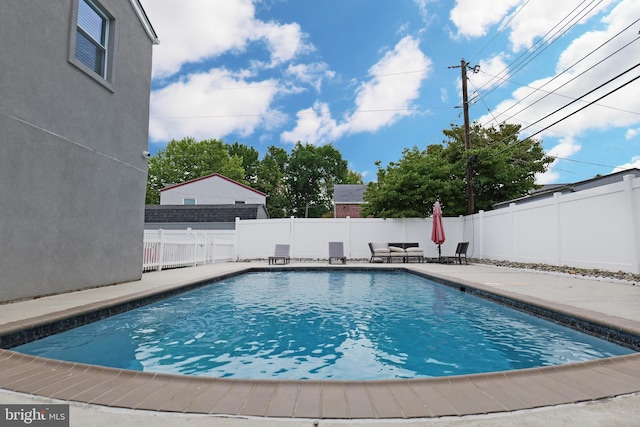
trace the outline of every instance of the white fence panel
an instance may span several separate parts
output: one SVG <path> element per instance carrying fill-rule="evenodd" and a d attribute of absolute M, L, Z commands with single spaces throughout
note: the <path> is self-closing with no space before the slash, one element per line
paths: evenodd
<path fill-rule="evenodd" d="M 165 230 L 144 230 L 144 240 L 143 271 L 159 270 L 170 268 L 193 266 L 212 263 L 219 261 L 227 261 L 236 259 L 234 239 L 235 231 L 219 231 Z"/>
<path fill-rule="evenodd" d="M 549 198 L 517 204 L 487 212 L 482 211 L 474 215 L 443 219 L 446 240 L 442 247 L 442 256 L 453 256 L 457 242 L 470 241 L 469 257 L 530 263 L 539 263 L 640 273 L 640 179 L 628 174 L 623 181 L 569 194 L 556 193 Z M 431 240 L 432 218 L 384 219 L 369 218 L 311 219 L 286 218 L 261 220 L 236 220 L 236 228 L 221 237 L 217 231 L 214 240 L 194 240 L 196 232 L 179 237 L 166 230 L 163 237 L 145 233 L 145 247 L 144 270 L 228 260 L 265 259 L 272 255 L 276 244 L 290 244 L 292 258 L 313 259 L 328 259 L 328 241 L 343 241 L 347 258 L 367 259 L 370 255 L 368 242 L 417 242 L 423 248 L 426 257 L 437 257 L 437 247 Z"/>
<path fill-rule="evenodd" d="M 640 219 L 629 221 L 630 213 L 626 206 L 625 194 L 622 183 L 608 185 L 609 192 L 603 192 L 601 188 L 565 195 L 559 205 L 561 221 L 562 237 L 560 242 L 561 252 L 560 263 L 586 268 L 601 268 L 605 265 L 607 269 L 614 270 L 627 268 L 633 264 L 633 242 L 632 221 L 637 223 Z"/>
<path fill-rule="evenodd" d="M 473 241 L 479 258 L 568 266 L 640 273 L 640 179 L 628 174 L 623 181 L 567 194 L 556 193 L 550 198 L 518 204 L 488 212 L 481 212 L 470 217 L 474 224 Z"/>
<path fill-rule="evenodd" d="M 255 220 L 236 220 L 236 226 L 238 249 L 238 258 L 242 260 L 264 258 L 273 255 L 275 244 L 290 244 L 291 258 L 316 259 L 326 259 L 328 255 L 328 241 L 343 241 L 345 254 L 349 258 L 365 259 L 370 257 L 368 242 L 417 242 L 425 251 L 425 256 L 437 256 L 437 246 L 430 240 L 432 223 L 432 218 L 382 219 L 369 218 L 319 219 L 310 219 L 291 218 L 287 219 Z M 454 240 L 443 245 L 443 255 L 448 254 L 453 255 L 461 227 L 459 218 L 444 218 L 445 230 Z"/>

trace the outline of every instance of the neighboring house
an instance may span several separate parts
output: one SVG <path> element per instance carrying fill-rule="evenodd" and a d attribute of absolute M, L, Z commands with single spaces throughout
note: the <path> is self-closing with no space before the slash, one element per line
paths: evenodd
<path fill-rule="evenodd" d="M 264 219 L 269 218 L 266 208 L 266 194 L 217 173 L 215 173 L 178 184 L 168 186 L 160 190 L 160 205 L 147 205 L 145 212 L 145 229 L 195 229 L 222 230 L 235 229 L 235 219 Z"/>
<path fill-rule="evenodd" d="M 364 193 L 367 187 L 366 185 L 336 184 L 334 187 L 333 201 L 334 205 L 334 217 L 337 218 L 347 218 L 345 217 L 357 218 L 361 217 L 362 206 L 365 202 L 363 198 Z"/>
<path fill-rule="evenodd" d="M 0 297 L 2 301 L 45 295 L 139 279 L 142 273 L 144 204 L 147 166 L 143 152 L 147 149 L 150 87 L 152 64 L 152 46 L 158 39 L 138 0 L 11 0 L 0 2 L 0 179 Z"/>
<path fill-rule="evenodd" d="M 266 205 L 266 194 L 217 173 L 198 178 L 178 184 L 168 186 L 160 190 L 160 205 L 205 205 L 250 204 Z"/>
<path fill-rule="evenodd" d="M 630 169 L 606 175 L 600 176 L 570 184 L 558 184 L 544 185 L 541 189 L 532 191 L 529 195 L 499 203 L 493 205 L 495 209 L 508 207 L 511 203 L 519 204 L 541 199 L 553 197 L 554 192 L 563 194 L 576 192 L 605 185 L 623 181 L 624 175 L 633 175 L 640 178 L 640 169 L 633 168 Z"/>
<path fill-rule="evenodd" d="M 243 220 L 254 219 L 268 219 L 269 217 L 264 205 L 252 204 L 238 204 L 236 205 L 147 205 L 145 212 L 145 229 L 185 229 L 190 228 L 194 230 L 234 230 L 236 217 Z"/>

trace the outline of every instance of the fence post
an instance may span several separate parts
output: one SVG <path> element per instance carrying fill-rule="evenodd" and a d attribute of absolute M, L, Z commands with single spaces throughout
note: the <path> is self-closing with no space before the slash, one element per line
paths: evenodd
<path fill-rule="evenodd" d="M 632 272 L 636 274 L 640 273 L 640 227 L 638 224 L 638 213 L 636 207 L 636 203 L 634 195 L 633 181 L 636 179 L 634 175 L 630 174 L 623 176 L 625 198 L 628 202 L 630 218 L 630 230 L 632 237 Z"/>
<path fill-rule="evenodd" d="M 559 192 L 554 192 L 553 196 L 555 215 L 555 224 L 556 246 L 556 265 L 561 267 L 562 263 L 562 241 L 561 220 L 560 199 L 563 193 Z"/>
<path fill-rule="evenodd" d="M 347 248 L 347 255 L 346 253 L 347 258 L 351 258 L 351 218 L 350 216 L 346 216 L 347 230 L 347 234 L 346 232 L 347 238 L 346 246 Z M 334 208 L 334 212 L 335 214 L 335 210 Z"/>
<path fill-rule="evenodd" d="M 190 231 L 192 234 L 194 239 L 193 254 L 193 265 L 194 267 L 197 266 L 198 258 L 198 238 L 197 233 L 193 232 L 195 231 Z"/>
<path fill-rule="evenodd" d="M 296 257 L 295 248 L 295 217 L 291 215 L 290 220 L 290 229 L 289 233 L 290 245 L 290 254 L 291 258 L 295 258 Z"/>
<path fill-rule="evenodd" d="M 158 229 L 159 237 L 159 245 L 158 262 L 157 271 L 161 271 L 162 270 L 164 255 L 164 234 L 162 229 Z"/>
<path fill-rule="evenodd" d="M 509 261 L 515 262 L 516 243 L 515 220 L 515 213 L 516 203 L 511 202 L 509 205 L 510 237 L 510 250 Z"/>
<path fill-rule="evenodd" d="M 215 258 L 216 252 L 216 239 L 215 235 L 211 238 L 211 242 L 207 242 L 207 254 L 209 259 L 211 259 L 211 263 L 214 264 L 216 263 L 216 256 Z"/>
<path fill-rule="evenodd" d="M 484 215 L 485 211 L 483 210 L 479 210 L 478 215 L 479 228 L 478 232 L 479 236 L 478 235 L 478 240 L 480 244 L 478 258 L 483 259 L 484 259 Z M 475 234 L 475 226 L 473 229 L 473 233 Z M 473 215 L 472 217 L 472 222 L 473 220 Z M 473 236 L 474 238 L 475 240 L 475 236 Z"/>
<path fill-rule="evenodd" d="M 236 261 L 239 261 L 239 243 L 240 235 L 239 237 L 240 229 L 240 218 L 236 216 L 235 220 L 234 247 L 233 249 L 235 253 L 233 254 Z M 215 264 L 215 258 L 214 256 L 213 261 Z M 215 253 L 215 246 L 214 248 L 214 255 Z M 214 239 L 214 243 L 215 245 L 215 241 Z"/>

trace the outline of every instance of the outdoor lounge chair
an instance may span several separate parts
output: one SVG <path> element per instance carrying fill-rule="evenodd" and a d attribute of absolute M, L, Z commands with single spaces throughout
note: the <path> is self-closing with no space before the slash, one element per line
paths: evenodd
<path fill-rule="evenodd" d="M 410 262 L 413 257 L 416 261 L 421 263 L 424 262 L 424 253 L 423 249 L 417 246 L 411 246 L 405 248 L 406 256 L 406 262 Z"/>
<path fill-rule="evenodd" d="M 333 260 L 339 260 L 342 264 L 346 264 L 346 256 L 344 255 L 344 251 L 343 242 L 329 242 L 329 264 L 331 264 Z"/>
<path fill-rule="evenodd" d="M 375 242 L 370 242 L 368 243 L 370 250 L 371 254 L 370 263 L 377 262 L 384 262 L 386 259 L 388 262 L 390 255 L 390 251 L 387 243 Z"/>
<path fill-rule="evenodd" d="M 274 255 L 269 257 L 268 262 L 270 264 L 277 264 L 280 259 L 284 265 L 290 263 L 290 254 L 289 256 L 290 249 L 290 245 L 286 244 L 276 244 L 275 246 Z"/>
<path fill-rule="evenodd" d="M 391 262 L 395 259 L 400 259 L 405 263 L 407 254 L 405 250 L 401 247 L 396 246 L 392 246 L 385 242 L 370 242 L 369 246 L 371 253 L 370 263 L 375 262 Z"/>

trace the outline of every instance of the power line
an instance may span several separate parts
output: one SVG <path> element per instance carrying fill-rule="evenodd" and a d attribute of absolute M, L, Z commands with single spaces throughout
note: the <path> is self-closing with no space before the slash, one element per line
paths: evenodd
<path fill-rule="evenodd" d="M 500 113 L 494 120 L 503 115 L 508 111 L 515 107 L 534 94 L 534 93 L 542 91 L 543 88 L 564 74 L 612 41 L 617 37 L 637 23 L 640 19 L 636 19 L 634 22 L 625 28 L 580 59 L 538 88 L 528 87 L 534 90 L 519 101 Z M 555 92 L 593 69 L 632 44 L 637 41 L 640 37 L 636 37 L 631 41 L 599 61 L 588 69 L 577 75 L 552 91 L 544 91 L 546 94 L 531 104 L 515 113 L 505 120 L 513 118 L 517 114 L 522 112 L 536 104 Z"/>
<path fill-rule="evenodd" d="M 558 112 L 567 107 L 582 99 L 588 95 L 603 87 L 635 69 L 635 68 L 640 67 L 640 62 L 634 66 L 621 73 L 605 82 L 595 88 L 591 90 L 567 104 L 557 109 L 534 122 L 520 130 L 523 131 Z M 601 97 L 596 100 L 589 103 L 582 108 L 573 113 L 566 117 L 570 117 L 572 115 L 603 98 L 616 91 L 621 88 L 618 88 L 613 91 Z M 622 86 L 623 87 L 640 77 L 639 76 Z"/>
<path fill-rule="evenodd" d="M 510 67 L 515 66 L 520 63 L 518 67 L 511 71 L 511 76 L 522 70 L 526 64 L 528 64 L 573 27 L 585 16 L 593 10 L 602 0 L 600 0 L 589 10 L 582 15 L 578 17 L 576 22 L 570 23 L 577 18 L 571 18 L 571 20 L 550 36 L 553 30 L 557 28 L 560 24 L 571 16 L 582 5 L 586 2 L 586 0 L 572 10 L 553 27 L 538 40 L 534 44 L 531 48 L 528 49 L 511 63 L 498 73 L 498 76 L 508 71 Z M 485 96 L 494 91 L 498 86 L 497 84 L 489 85 L 494 81 L 491 80 L 479 89 L 479 91 L 486 90 Z M 585 8 L 592 4 L 596 0 L 592 0 Z M 564 28 L 563 34 L 557 34 Z M 532 58 L 525 62 L 527 58 Z M 487 85 L 488 89 L 484 89 Z"/>
<path fill-rule="evenodd" d="M 520 6 L 513 15 L 511 15 L 509 19 L 503 25 L 485 45 L 472 57 L 470 62 L 474 62 L 472 61 L 487 47 L 504 31 L 515 18 L 524 8 L 528 4 L 530 0 L 526 0 L 525 3 Z"/>
<path fill-rule="evenodd" d="M 596 103 L 602 99 L 610 95 L 627 86 L 637 80 L 640 79 L 640 75 L 610 91 L 594 100 L 588 103 L 584 106 L 560 119 L 541 129 L 530 135 L 523 140 L 518 141 L 493 154 L 493 155 L 488 158 L 494 157 L 522 143 L 526 140 L 531 138 L 539 134 L 561 122 L 569 118 L 590 106 Z M 520 130 L 521 131 L 530 127 L 541 120 L 541 119 L 533 123 Z M 639 64 L 631 68 L 636 68 Z M 628 70 L 621 74 L 623 74 L 629 71 Z M 611 80 L 605 84 L 609 83 Z"/>

